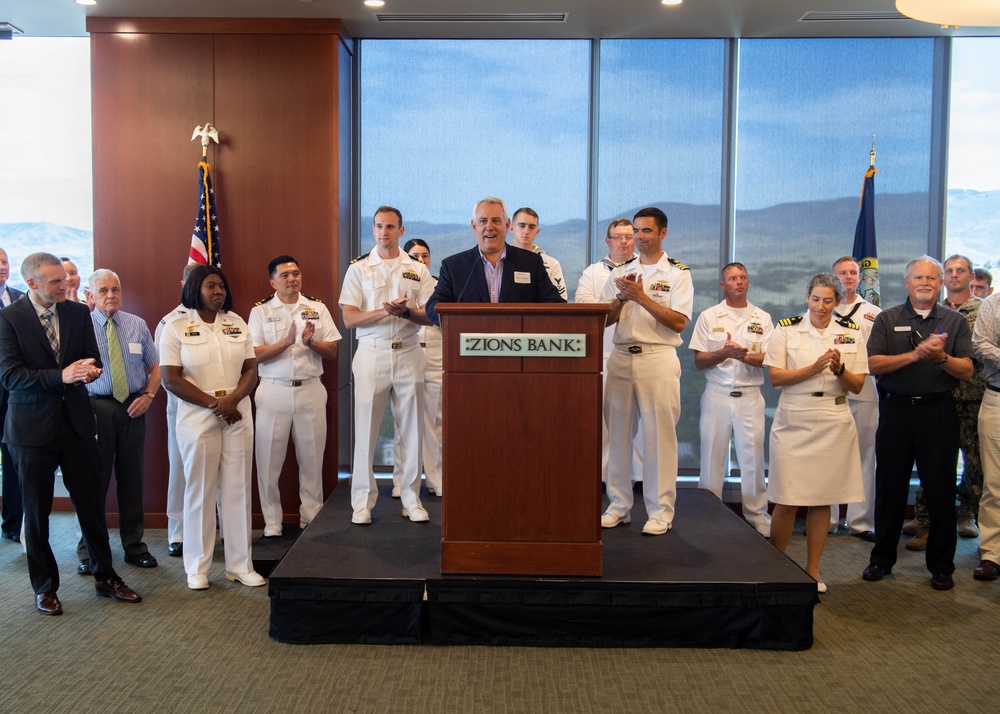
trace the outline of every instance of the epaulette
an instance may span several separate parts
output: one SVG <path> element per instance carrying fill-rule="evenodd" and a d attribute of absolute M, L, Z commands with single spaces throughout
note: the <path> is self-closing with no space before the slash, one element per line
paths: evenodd
<path fill-rule="evenodd" d="M 803 320 L 803 316 L 799 315 L 799 316 L 784 318 L 779 321 L 779 325 L 783 327 L 788 327 L 793 326 L 799 324 Z"/>
<path fill-rule="evenodd" d="M 359 256 L 351 260 L 351 264 L 364 260 L 370 255 L 370 252 Z"/>
<path fill-rule="evenodd" d="M 687 266 L 674 259 L 675 258 L 668 257 L 668 262 L 682 270 L 690 270 Z"/>
<path fill-rule="evenodd" d="M 274 296 L 274 294 L 272 293 L 266 297 L 256 302 L 255 301 L 255 306 L 260 306 L 271 300 Z"/>
<path fill-rule="evenodd" d="M 179 315 L 183 315 L 187 314 L 187 309 L 178 309 L 160 319 L 160 324 L 167 325 L 167 318 L 170 318 L 172 320 Z"/>
<path fill-rule="evenodd" d="M 638 256 L 633 256 L 633 257 L 625 261 L 618 266 L 619 267 L 626 265 L 638 259 Z M 668 258 L 672 263 L 676 263 L 676 261 L 672 261 L 674 260 Z"/>
<path fill-rule="evenodd" d="M 849 329 L 860 330 L 859 326 L 855 323 L 848 317 L 842 317 L 844 318 L 837 319 L 836 322 L 843 327 Z"/>
<path fill-rule="evenodd" d="M 308 300 L 319 303 L 323 303 L 321 302 L 323 301 L 318 298 L 302 294 L 304 295 L 301 296 L 305 298 Z"/>

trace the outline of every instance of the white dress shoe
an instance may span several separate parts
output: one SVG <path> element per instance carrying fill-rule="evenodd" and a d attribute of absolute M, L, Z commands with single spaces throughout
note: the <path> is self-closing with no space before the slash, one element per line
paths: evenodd
<path fill-rule="evenodd" d="M 206 574 L 198 573 L 187 575 L 187 585 L 189 589 L 196 590 L 205 590 L 209 588 L 209 582 Z"/>
<path fill-rule="evenodd" d="M 263 532 L 264 537 L 280 537 L 282 534 L 282 524 L 267 524 Z"/>
<path fill-rule="evenodd" d="M 401 497 L 401 493 L 400 486 L 393 486 L 391 493 L 392 498 L 399 498 Z"/>
<path fill-rule="evenodd" d="M 352 523 L 362 525 L 371 524 L 372 520 L 370 510 L 365 507 L 354 512 L 351 519 Z"/>
<path fill-rule="evenodd" d="M 421 507 L 418 507 L 410 510 L 404 509 L 402 511 L 402 516 L 413 522 L 429 522 L 429 515 L 425 509 Z"/>
<path fill-rule="evenodd" d="M 622 524 L 628 524 L 631 522 L 630 515 L 620 516 L 607 512 L 601 516 L 601 528 L 612 528 Z"/>
<path fill-rule="evenodd" d="M 259 587 L 265 585 L 266 581 L 261 575 L 254 571 L 247 573 L 233 573 L 227 572 L 226 579 L 230 581 L 237 581 L 246 586 L 251 587 Z"/>
<path fill-rule="evenodd" d="M 818 592 L 822 594 L 827 592 L 828 589 L 826 584 L 822 581 L 818 581 L 817 584 L 817 588 Z"/>
<path fill-rule="evenodd" d="M 642 530 L 643 535 L 661 535 L 667 533 L 671 528 L 673 524 L 654 518 L 650 518 L 645 524 Z"/>

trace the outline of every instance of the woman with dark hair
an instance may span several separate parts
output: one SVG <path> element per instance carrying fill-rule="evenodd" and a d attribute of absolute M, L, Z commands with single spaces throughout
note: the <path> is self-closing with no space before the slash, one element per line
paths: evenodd
<path fill-rule="evenodd" d="M 432 325 L 420 327 L 419 338 L 425 357 L 424 388 L 424 405 L 420 459 L 429 493 L 443 496 L 441 472 L 441 446 L 442 412 L 441 394 L 442 378 L 442 335 L 439 327 Z M 398 499 L 402 480 L 401 427 L 395 424 L 393 485 L 392 496 Z M 424 240 L 417 238 L 405 242 L 403 249 L 411 259 L 421 262 L 430 270 L 431 256 L 428 244 Z M 434 278 L 434 286 L 438 281 Z"/>
<path fill-rule="evenodd" d="M 818 569 L 828 532 L 830 504 L 853 503 L 865 500 L 856 427 L 846 399 L 847 392 L 859 393 L 868 372 L 866 346 L 859 327 L 848 318 L 831 319 L 845 292 L 839 278 L 827 273 L 814 276 L 807 286 L 807 315 L 781 319 L 767 345 L 765 361 L 772 385 L 782 390 L 771 431 L 768 499 L 775 504 L 770 533 L 772 545 L 784 553 L 792 532 L 798 507 L 806 506 L 807 573 L 816 580 L 821 593 L 827 590 Z"/>
<path fill-rule="evenodd" d="M 225 524 L 225 559 L 227 579 L 249 586 L 264 586 L 265 580 L 253 570 L 250 549 L 251 468 L 253 459 L 253 426 L 249 395 L 257 382 L 257 368 L 248 328 L 242 318 L 230 311 L 232 299 L 227 281 L 221 270 L 211 266 L 197 266 L 185 281 L 180 300 L 188 312 L 176 314 L 164 328 L 159 347 L 164 386 L 179 399 L 176 438 L 185 471 L 183 556 L 189 589 L 208 589 L 208 573 L 214 549 L 216 492 L 220 493 L 221 518 Z"/>

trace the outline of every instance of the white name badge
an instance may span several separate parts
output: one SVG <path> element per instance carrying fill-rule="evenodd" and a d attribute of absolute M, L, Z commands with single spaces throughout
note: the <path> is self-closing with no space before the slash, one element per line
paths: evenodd
<path fill-rule="evenodd" d="M 143 352 L 141 343 L 130 342 L 128 346 L 130 354 L 141 355 Z"/>
<path fill-rule="evenodd" d="M 522 271 L 514 271 L 514 282 L 522 284 L 530 284 L 530 273 Z"/>
<path fill-rule="evenodd" d="M 476 356 L 551 357 L 586 357 L 586 334 L 580 333 L 460 333 L 460 356 Z"/>
<path fill-rule="evenodd" d="M 909 332 L 911 331 L 911 327 L 907 325 L 896 325 L 898 326 L 894 326 L 894 331 L 897 332 Z"/>

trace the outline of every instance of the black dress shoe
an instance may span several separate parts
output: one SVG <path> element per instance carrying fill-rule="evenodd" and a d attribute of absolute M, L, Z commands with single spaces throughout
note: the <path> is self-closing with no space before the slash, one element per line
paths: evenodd
<path fill-rule="evenodd" d="M 14 542 L 20 542 L 20 534 L 16 533 L 12 533 L 7 531 L 0 531 L 0 535 L 2 538 L 10 540 Z"/>
<path fill-rule="evenodd" d="M 83 560 L 78 563 L 77 572 L 81 575 L 91 575 L 92 572 L 89 560 Z"/>
<path fill-rule="evenodd" d="M 116 579 L 107 581 L 98 581 L 94 584 L 97 596 L 110 597 L 118 602 L 136 603 L 141 602 L 142 598 L 139 594 L 127 586 L 120 580 Z"/>
<path fill-rule="evenodd" d="M 179 557 L 183 555 L 183 542 L 172 542 L 168 544 L 167 552 L 169 556 L 175 557 Z"/>
<path fill-rule="evenodd" d="M 948 590 L 954 588 L 954 582 L 952 576 L 949 574 L 937 573 L 932 575 L 931 580 L 931 587 L 936 590 Z"/>
<path fill-rule="evenodd" d="M 880 581 L 887 575 L 891 574 L 892 567 L 889 567 L 875 564 L 871 564 L 863 571 L 862 578 L 867 581 Z"/>
<path fill-rule="evenodd" d="M 1000 565 L 990 560 L 982 560 L 978 566 L 974 570 L 973 575 L 974 579 L 992 581 L 1000 577 Z"/>
<path fill-rule="evenodd" d="M 41 613 L 45 615 L 61 615 L 64 611 L 55 591 L 49 592 L 36 594 L 36 609 Z"/>
<path fill-rule="evenodd" d="M 861 532 L 853 533 L 854 536 L 862 540 L 869 542 L 875 542 L 876 538 L 875 534 L 872 530 L 867 530 Z"/>
<path fill-rule="evenodd" d="M 124 560 L 127 564 L 131 564 L 143 568 L 150 568 L 157 567 L 158 563 L 154 556 L 147 551 L 133 556 L 125 555 Z"/>

